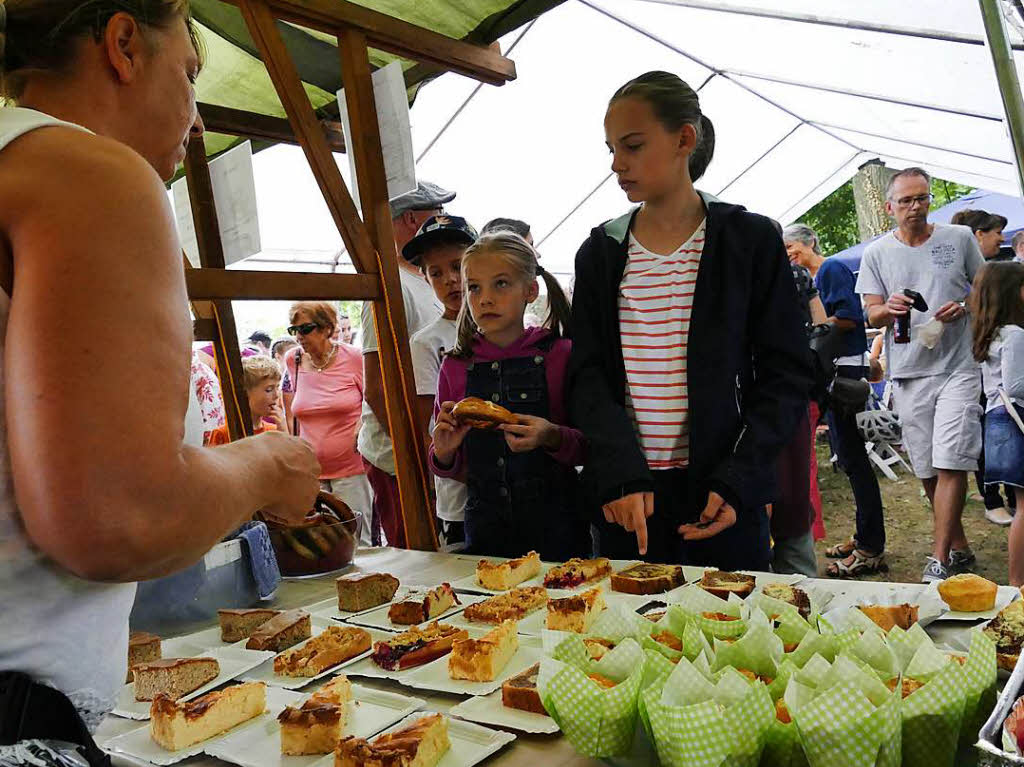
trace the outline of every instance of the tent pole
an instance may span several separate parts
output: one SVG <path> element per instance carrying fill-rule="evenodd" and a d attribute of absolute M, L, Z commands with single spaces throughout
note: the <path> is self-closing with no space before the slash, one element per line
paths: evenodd
<path fill-rule="evenodd" d="M 1019 189 L 1024 195 L 1024 100 L 1021 95 L 1020 85 L 1007 32 L 999 4 L 999 0 L 979 0 L 987 38 L 1001 95 L 1018 174 Z"/>

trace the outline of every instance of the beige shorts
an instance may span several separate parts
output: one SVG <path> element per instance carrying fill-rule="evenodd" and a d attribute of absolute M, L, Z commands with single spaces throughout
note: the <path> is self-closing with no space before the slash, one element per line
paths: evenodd
<path fill-rule="evenodd" d="M 974 370 L 908 379 L 894 380 L 894 403 L 900 418 L 904 446 L 909 456 L 915 475 L 922 479 L 936 477 L 938 469 L 970 471 L 977 470 L 982 444 L 982 416 L 980 371 Z"/>

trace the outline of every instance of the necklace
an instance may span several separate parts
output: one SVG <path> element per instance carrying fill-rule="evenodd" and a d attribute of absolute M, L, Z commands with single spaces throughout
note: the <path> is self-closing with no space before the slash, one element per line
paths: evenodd
<path fill-rule="evenodd" d="M 332 344 L 331 348 L 327 356 L 322 365 L 317 365 L 311 352 L 309 355 L 310 363 L 316 372 L 321 373 L 329 366 L 335 354 L 337 347 Z"/>

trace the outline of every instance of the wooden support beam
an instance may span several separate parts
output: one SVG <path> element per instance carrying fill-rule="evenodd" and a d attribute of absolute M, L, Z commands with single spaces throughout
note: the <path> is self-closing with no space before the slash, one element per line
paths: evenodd
<path fill-rule="evenodd" d="M 193 341 L 212 342 L 216 341 L 216 323 L 213 319 L 198 318 L 193 321 Z"/>
<path fill-rule="evenodd" d="M 231 441 L 253 434 L 252 420 L 243 380 L 240 349 L 230 300 L 222 299 L 210 302 L 199 314 L 201 319 L 212 320 L 216 325 L 215 354 L 225 407 L 225 416 Z M 185 160 L 185 170 L 201 262 L 204 268 L 224 270 L 225 262 L 211 179 L 203 140 L 201 136 L 195 136 L 190 139 Z M 197 307 L 202 303 L 194 302 Z"/>
<path fill-rule="evenodd" d="M 300 143 L 287 119 L 280 118 L 201 102 L 198 107 L 201 118 L 207 131 L 257 140 L 263 140 L 297 145 Z M 340 122 L 320 118 L 319 122 L 331 151 L 341 153 L 346 152 L 343 130 Z"/>
<path fill-rule="evenodd" d="M 362 33 L 370 46 L 407 58 L 436 65 L 445 71 L 453 71 L 489 84 L 501 85 L 516 78 L 515 64 L 497 52 L 445 36 L 346 0 L 268 0 L 273 17 L 302 26 L 337 35 L 343 28 L 354 29 Z M 249 0 L 224 0 L 243 9 Z"/>
<path fill-rule="evenodd" d="M 339 232 L 357 270 L 365 274 L 378 273 L 378 267 L 374 247 L 354 204 L 317 121 L 311 104 L 277 28 L 273 14 L 262 0 L 238 0 L 239 6 L 252 38 L 261 51 L 262 57 L 286 113 L 305 154 Z"/>
<path fill-rule="evenodd" d="M 373 303 L 374 319 L 390 435 L 392 440 L 406 546 L 421 550 L 437 550 L 437 540 L 429 491 L 425 446 L 416 424 L 416 393 L 399 268 L 388 198 L 388 190 L 369 63 L 367 38 L 355 28 L 346 28 L 338 36 L 345 96 L 351 131 L 350 154 L 354 159 L 360 198 L 369 235 L 379 255 L 380 277 L 388 300 Z"/>
<path fill-rule="evenodd" d="M 185 272 L 189 296 L 194 299 L 277 300 L 374 300 L 381 297 L 379 278 L 374 275 L 355 274 L 228 270 L 214 269 L 192 269 Z"/>

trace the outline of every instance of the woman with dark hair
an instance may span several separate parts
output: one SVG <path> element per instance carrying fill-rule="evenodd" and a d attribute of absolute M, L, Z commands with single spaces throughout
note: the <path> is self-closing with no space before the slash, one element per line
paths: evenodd
<path fill-rule="evenodd" d="M 974 233 L 985 260 L 1010 260 L 1010 256 L 1004 259 L 999 258 L 1003 240 L 1003 231 L 1007 225 L 1008 221 L 1006 217 L 978 209 L 970 209 L 957 212 L 951 219 L 950 224 L 968 226 Z"/>
<path fill-rule="evenodd" d="M 192 333 L 179 243 L 163 183 L 183 159 L 190 132 L 201 133 L 193 85 L 201 62 L 186 0 L 6 0 L 0 4 L 0 93 L 9 105 L 0 109 L 0 310 L 4 388 L 0 457 L 8 472 L 0 490 L 0 745 L 26 738 L 59 739 L 85 745 L 90 761 L 105 761 L 89 736 L 124 685 L 129 616 L 137 582 L 187 568 L 258 510 L 289 521 L 303 518 L 315 499 L 317 464 L 309 446 L 282 433 L 269 433 L 211 450 L 185 438 Z M 118 344 L 82 344 L 79 339 L 106 337 L 116 327 Z M 97 372 L 110 370 L 132 385 L 128 393 Z"/>
<path fill-rule="evenodd" d="M 672 73 L 650 72 L 626 83 L 613 95 L 605 116 L 606 140 L 619 185 L 637 208 L 594 229 L 577 254 L 573 315 L 574 338 L 569 381 L 570 420 L 588 438 L 584 485 L 604 514 L 597 519 L 600 553 L 617 558 L 643 557 L 649 561 L 767 570 L 770 562 L 769 528 L 765 505 L 773 500 L 775 459 L 806 411 L 812 376 L 810 356 L 786 253 L 771 220 L 697 191 L 694 186 L 714 156 L 714 130 L 693 89 Z"/>

